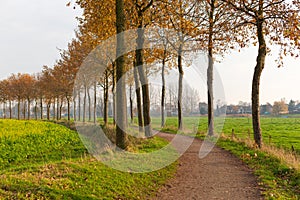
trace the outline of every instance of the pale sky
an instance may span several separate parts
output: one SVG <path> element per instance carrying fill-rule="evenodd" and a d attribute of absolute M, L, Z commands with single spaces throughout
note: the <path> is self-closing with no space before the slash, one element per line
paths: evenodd
<path fill-rule="evenodd" d="M 59 52 L 56 48 L 66 49 L 68 43 L 74 36 L 74 30 L 77 26 L 76 16 L 80 15 L 80 11 L 77 9 L 75 10 L 70 7 L 66 7 L 68 0 L 1 0 L 0 13 L 0 56 L 0 79 L 6 78 L 8 76 L 12 73 L 32 73 L 41 71 L 42 65 L 47 65 L 52 66 L 59 57 Z"/>
<path fill-rule="evenodd" d="M 67 0 L 2 0 L 0 8 L 0 56 L 0 67 L 1 71 L 0 75 L 0 79 L 4 79 L 12 73 L 33 73 L 41 71 L 43 65 L 47 65 L 52 66 L 59 57 L 59 52 L 56 48 L 66 49 L 68 43 L 74 36 L 74 30 L 77 26 L 76 16 L 80 16 L 81 12 L 79 9 L 74 10 L 70 7 L 66 7 Z M 241 53 L 233 52 L 225 57 L 222 63 L 216 64 L 216 68 L 221 76 L 225 90 L 226 99 L 227 103 L 237 103 L 241 101 L 251 102 L 251 83 L 256 59 L 257 49 L 256 47 L 241 50 Z M 284 97 L 288 101 L 291 99 L 300 100 L 300 89 L 298 89 L 300 82 L 300 59 L 285 58 L 285 68 L 278 68 L 274 62 L 276 58 L 276 48 L 273 57 L 268 57 L 265 70 L 263 71 L 261 83 L 261 103 L 269 102 L 271 103 Z"/>

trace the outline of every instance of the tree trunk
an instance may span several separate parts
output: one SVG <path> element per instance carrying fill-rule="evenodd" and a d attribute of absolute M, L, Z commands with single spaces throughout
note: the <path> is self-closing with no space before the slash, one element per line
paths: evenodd
<path fill-rule="evenodd" d="M 212 0 L 211 3 L 210 7 L 209 20 L 209 29 L 208 48 L 208 60 L 207 79 L 207 85 L 208 93 L 207 91 L 208 97 L 208 135 L 213 136 L 214 134 L 214 101 L 213 82 L 213 47 L 214 49 L 213 42 L 213 37 L 214 31 L 213 33 L 214 23 L 215 1 L 216 0 Z"/>
<path fill-rule="evenodd" d="M 27 101 L 23 100 L 23 119 L 26 120 L 26 102 Z"/>
<path fill-rule="evenodd" d="M 112 85 L 113 101 L 113 123 L 115 126 L 116 117 L 115 119 L 116 113 L 116 98 L 115 89 L 116 85 L 115 76 L 116 78 L 115 71 L 116 73 L 115 66 L 115 62 L 113 62 L 112 67 L 113 67 L 112 74 Z"/>
<path fill-rule="evenodd" d="M 143 132 L 144 131 L 143 126 L 144 128 L 143 123 L 142 106 L 141 101 L 140 84 L 139 79 L 137 66 L 134 66 L 134 72 L 135 88 L 136 94 L 137 106 L 138 118 L 139 132 Z M 134 65 L 136 65 L 135 62 Z"/>
<path fill-rule="evenodd" d="M 6 119 L 6 103 L 4 101 L 3 106 L 3 118 Z"/>
<path fill-rule="evenodd" d="M 78 121 L 81 121 L 81 99 L 80 94 L 81 96 L 80 91 L 79 89 L 78 94 Z"/>
<path fill-rule="evenodd" d="M 183 84 L 183 75 L 184 75 L 182 63 L 182 44 L 180 44 L 178 52 L 178 68 L 179 74 L 178 91 L 178 130 L 182 130 L 183 129 L 182 112 L 182 102 Z"/>
<path fill-rule="evenodd" d="M 264 23 L 262 19 L 259 19 L 257 23 L 257 33 L 259 45 L 257 60 L 257 61 L 254 73 L 252 85 L 252 116 L 253 120 L 252 121 L 253 125 L 254 137 L 255 142 L 260 149 L 262 146 L 262 137 L 260 121 L 260 111 L 259 94 L 260 78 L 265 65 L 266 53 L 266 44 L 264 36 L 263 27 L 263 23 Z M 262 16 L 262 12 L 261 11 L 260 16 Z"/>
<path fill-rule="evenodd" d="M 12 104 L 10 99 L 9 101 L 9 107 L 10 119 L 12 119 Z"/>
<path fill-rule="evenodd" d="M 144 39 L 144 32 L 143 25 L 140 21 L 139 28 L 137 31 L 138 35 L 136 42 L 137 42 L 136 59 L 136 65 L 138 66 L 139 76 L 142 88 L 143 104 L 143 109 L 144 127 L 145 135 L 146 137 L 150 137 L 152 136 L 151 123 L 150 110 L 150 106 L 149 87 L 147 77 L 145 71 L 145 67 L 143 61 L 144 57 L 143 53 Z M 138 11 L 139 18 L 142 18 L 142 14 Z"/>
<path fill-rule="evenodd" d="M 89 121 L 88 119 L 89 123 L 92 119 L 90 118 L 92 118 L 91 103 L 90 88 L 87 89 L 88 103 L 88 111 Z"/>
<path fill-rule="evenodd" d="M 51 101 L 49 101 L 47 105 L 47 120 L 50 120 L 50 113 Z"/>
<path fill-rule="evenodd" d="M 163 128 L 165 125 L 165 111 L 164 113 L 165 109 L 165 70 L 166 54 L 166 48 L 164 51 L 162 63 L 162 70 L 161 74 L 162 78 L 162 90 L 161 97 L 162 95 L 161 100 L 161 127 Z"/>
<path fill-rule="evenodd" d="M 18 100 L 18 105 L 17 112 L 18 118 L 16 119 L 20 120 L 20 102 L 21 104 L 19 97 Z"/>
<path fill-rule="evenodd" d="M 61 120 L 62 119 L 62 115 L 63 103 L 63 98 L 61 98 L 59 110 L 59 119 Z"/>
<path fill-rule="evenodd" d="M 56 107 L 57 105 L 56 111 L 57 109 L 56 113 L 57 113 L 56 119 L 57 121 L 61 118 L 59 116 L 60 112 L 60 108 L 59 97 L 57 97 L 57 102 L 55 103 L 57 103 Z"/>
<path fill-rule="evenodd" d="M 56 118 L 56 100 L 54 97 L 53 104 L 53 109 L 52 107 L 53 111 L 53 117 L 52 117 L 54 121 Z"/>
<path fill-rule="evenodd" d="M 104 124 L 107 125 L 108 123 L 108 88 L 109 90 L 108 85 L 108 73 L 106 69 L 105 76 L 104 90 L 103 94 L 104 96 L 103 95 L 104 103 L 104 109 L 103 114 L 104 112 L 103 120 L 104 118 Z"/>
<path fill-rule="evenodd" d="M 94 124 L 96 124 L 97 120 L 97 83 L 95 80 L 94 87 L 94 106 L 93 110 L 94 120 Z"/>
<path fill-rule="evenodd" d="M 37 111 L 38 103 L 36 99 L 35 102 L 35 106 L 34 110 L 35 116 L 35 120 L 39 119 L 38 118 L 38 114 Z"/>
<path fill-rule="evenodd" d="M 67 97 L 67 109 L 68 117 L 68 121 L 70 121 L 70 97 Z"/>
<path fill-rule="evenodd" d="M 130 83 L 130 112 L 131 124 L 133 124 L 133 106 L 132 91 L 132 86 Z"/>
<path fill-rule="evenodd" d="M 74 96 L 73 101 L 73 118 L 75 122 L 77 120 L 76 107 L 76 101 L 75 97 L 77 96 Z"/>
<path fill-rule="evenodd" d="M 213 101 L 214 103 L 213 90 L 213 64 L 212 57 L 210 56 L 208 56 L 209 64 L 207 71 L 207 79 L 208 97 L 208 131 L 208 135 L 213 136 L 214 134 L 214 108 Z"/>
<path fill-rule="evenodd" d="M 125 79 L 121 77 L 125 74 L 125 69 L 124 50 L 125 46 L 124 35 L 120 34 L 125 30 L 125 23 L 124 4 L 124 0 L 116 0 L 116 21 L 117 35 L 118 33 L 117 40 L 117 46 L 116 53 L 117 57 L 116 64 L 116 75 L 117 79 L 116 100 L 117 109 L 116 110 L 116 122 L 117 126 L 116 131 L 116 143 L 119 148 L 126 149 L 127 147 L 126 124 L 127 120 L 127 114 L 126 91 L 126 87 Z"/>
<path fill-rule="evenodd" d="M 43 118 L 43 100 L 44 99 L 40 98 L 40 115 L 41 121 Z"/>
<path fill-rule="evenodd" d="M 31 112 L 30 110 L 31 110 L 30 102 L 31 104 L 29 97 L 27 100 L 28 103 L 27 108 L 28 111 L 27 115 L 27 119 L 30 120 L 30 116 Z"/>
<path fill-rule="evenodd" d="M 87 90 L 87 86 L 84 86 L 84 97 L 83 102 L 84 100 L 83 105 L 83 122 L 85 122 L 86 114 L 86 104 Z"/>

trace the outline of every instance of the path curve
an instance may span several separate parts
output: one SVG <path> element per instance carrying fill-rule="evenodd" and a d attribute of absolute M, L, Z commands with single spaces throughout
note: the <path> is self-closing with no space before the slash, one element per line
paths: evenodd
<path fill-rule="evenodd" d="M 170 199 L 174 200 L 177 199 L 184 200 L 193 199 L 198 200 L 203 199 L 207 200 L 214 199 L 222 199 L 235 200 L 252 199 L 254 200 L 263 199 L 261 192 L 257 183 L 257 179 L 251 170 L 241 161 L 229 152 L 218 147 L 214 147 L 212 151 L 205 158 L 200 159 L 198 155 L 202 142 L 200 139 L 194 139 L 193 143 L 183 155 L 179 158 L 179 166 L 174 178 L 168 181 L 159 191 L 153 200 Z M 170 141 L 171 141 L 174 136 L 173 134 L 159 133 L 156 135 Z"/>

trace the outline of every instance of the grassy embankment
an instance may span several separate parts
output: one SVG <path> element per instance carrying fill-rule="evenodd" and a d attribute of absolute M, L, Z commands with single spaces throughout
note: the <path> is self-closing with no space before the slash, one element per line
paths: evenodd
<path fill-rule="evenodd" d="M 117 171 L 104 165 L 90 156 L 79 138 L 77 133 L 59 125 L 47 122 L 6 120 L 0 120 L 0 199 L 120 199 L 144 199 L 154 194 L 157 190 L 168 178 L 172 177 L 176 169 L 176 163 L 158 171 L 143 174 L 127 173 Z M 147 152 L 160 148 L 166 145 L 165 141 L 158 138 L 153 139 L 141 142 L 137 144 L 136 151 Z"/>

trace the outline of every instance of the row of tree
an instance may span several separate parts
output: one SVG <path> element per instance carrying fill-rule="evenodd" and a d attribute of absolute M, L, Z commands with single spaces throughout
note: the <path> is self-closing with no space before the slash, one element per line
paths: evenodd
<path fill-rule="evenodd" d="M 64 67 L 64 70 L 59 69 L 57 66 L 52 69 L 44 66 L 43 71 L 40 73 L 34 75 L 26 74 L 13 74 L 5 80 L 0 81 L 0 100 L 4 105 L 4 109 L 8 103 L 9 118 L 26 119 L 30 119 L 32 110 L 31 111 L 31 106 L 34 105 L 34 114 L 36 119 L 38 118 L 43 119 L 44 108 L 46 108 L 47 115 L 47 119 L 50 120 L 50 111 L 51 105 L 56 115 L 57 119 L 61 119 L 62 108 L 64 103 L 67 103 L 68 117 L 70 121 L 70 108 L 73 95 L 73 87 L 72 83 L 68 83 L 67 80 L 72 80 L 77 73 L 72 71 L 73 75 L 68 71 Z M 13 116 L 12 106 L 17 104 L 17 116 Z M 22 112 L 24 116 L 22 118 L 21 114 Z M 6 113 L 4 110 L 4 115 Z"/>
<path fill-rule="evenodd" d="M 3 95 L 2 101 L 30 101 L 34 98 L 39 99 L 40 104 L 46 100 L 60 102 L 66 100 L 70 111 L 70 102 L 76 103 L 75 99 L 77 95 L 79 102 L 82 95 L 85 103 L 90 89 L 96 89 L 99 84 L 104 88 L 104 107 L 107 107 L 108 94 L 110 90 L 114 94 L 114 111 L 117 124 L 117 145 L 126 148 L 126 124 L 127 120 L 126 85 L 135 85 L 136 101 L 140 129 L 145 131 L 145 136 L 151 136 L 150 102 L 148 76 L 153 71 L 160 71 L 162 76 L 161 104 L 162 116 L 162 127 L 164 123 L 165 87 L 165 73 L 169 67 L 176 67 L 178 71 L 178 129 L 182 129 L 182 107 L 184 64 L 185 55 L 192 51 L 204 51 L 208 55 L 207 78 L 209 136 L 214 134 L 214 118 L 213 63 L 217 56 L 223 55 L 232 49 L 239 49 L 253 44 L 258 46 L 258 52 L 252 85 L 252 107 L 254 138 L 259 148 L 262 144 L 262 137 L 260 125 L 259 106 L 259 92 L 260 78 L 265 65 L 265 59 L 270 50 L 267 45 L 279 45 L 281 49 L 278 62 L 280 66 L 283 55 L 299 56 L 299 12 L 300 4 L 298 0 L 291 1 L 277 0 L 187 0 L 108 0 L 104 1 L 84 0 L 77 0 L 76 4 L 83 10 L 83 16 L 79 18 L 80 24 L 76 33 L 76 38 L 70 42 L 68 49 L 61 52 L 61 57 L 52 69 L 45 67 L 41 75 L 37 77 L 37 85 L 41 85 L 42 90 L 37 90 L 35 97 L 31 96 L 20 88 L 15 90 L 13 98 Z M 79 77 L 84 80 L 73 90 L 76 73 L 90 51 L 109 38 L 124 31 L 131 29 L 136 30 L 135 41 L 136 48 L 134 52 L 125 53 L 126 41 L 123 34 L 118 35 L 116 44 L 109 47 L 118 55 L 116 60 L 111 60 L 101 78 L 92 78 L 92 74 L 87 77 Z M 161 48 L 157 50 L 149 50 L 144 48 L 147 42 L 145 38 L 145 30 L 150 27 L 157 27 L 175 30 L 176 34 L 170 34 L 166 31 L 158 31 L 152 41 L 160 41 Z M 123 75 L 132 68 L 134 76 L 131 81 L 122 79 Z M 145 63 L 155 63 L 161 63 L 160 70 L 146 68 Z M 22 75 L 14 75 L 7 80 L 14 78 L 21 79 Z M 1 83 L 1 90 L 6 91 L 5 83 Z M 107 114 L 105 114 L 105 122 L 107 122 Z"/>

